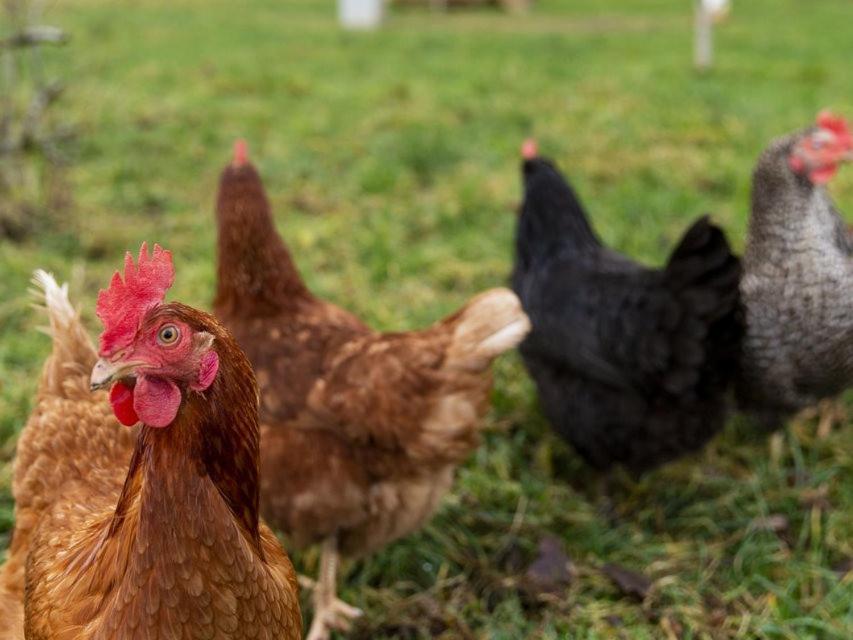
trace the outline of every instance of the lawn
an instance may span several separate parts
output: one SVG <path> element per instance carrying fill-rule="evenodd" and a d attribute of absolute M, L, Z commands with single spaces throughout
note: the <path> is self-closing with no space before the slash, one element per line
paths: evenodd
<path fill-rule="evenodd" d="M 16 433 L 26 419 L 49 343 L 27 294 L 32 269 L 45 266 L 67 281 L 94 334 L 94 297 L 127 250 L 148 239 L 175 251 L 178 278 L 170 297 L 206 308 L 213 296 L 215 232 L 212 213 L 217 178 L 235 137 L 245 137 L 266 182 L 281 230 L 312 289 L 384 329 L 419 328 L 449 313 L 480 289 L 505 283 L 510 269 L 514 211 L 520 197 L 518 145 L 530 133 L 570 174 L 605 241 L 638 258 L 659 264 L 691 219 L 710 211 L 739 250 L 744 244 L 752 163 L 770 138 L 809 123 L 823 106 L 853 117 L 853 89 L 846 65 L 853 57 L 853 4 L 847 0 L 740 0 L 716 33 L 717 65 L 702 76 L 690 68 L 692 3 L 687 0 L 542 0 L 527 17 L 511 16 L 489 9 L 434 14 L 425 9 L 394 9 L 384 29 L 374 33 L 341 33 L 330 0 L 269 1 L 151 0 L 134 4 L 72 0 L 51 4 L 46 17 L 73 36 L 67 47 L 47 52 L 47 65 L 69 83 L 60 114 L 77 129 L 65 178 L 70 205 L 54 223 L 20 245 L 0 240 L 0 542 L 4 547 L 13 521 L 9 482 Z M 853 638 L 853 573 L 843 574 L 853 558 L 853 444 L 849 424 L 817 442 L 814 421 L 788 427 L 780 461 L 769 461 L 767 439 L 740 419 L 700 454 L 640 478 L 614 477 L 606 500 L 598 477 L 548 431 L 518 357 L 511 353 L 497 363 L 494 402 L 485 443 L 464 467 L 437 517 L 424 530 L 349 568 L 341 595 L 367 612 L 352 638 Z M 556 594 L 539 593 L 523 576 L 547 534 L 558 535 L 573 566 L 568 586 Z M 607 562 L 647 576 L 651 584 L 618 586 L 600 571 Z M 841 208 L 853 209 L 853 170 L 831 184 Z M 293 554 L 298 567 L 313 572 L 317 553 Z"/>

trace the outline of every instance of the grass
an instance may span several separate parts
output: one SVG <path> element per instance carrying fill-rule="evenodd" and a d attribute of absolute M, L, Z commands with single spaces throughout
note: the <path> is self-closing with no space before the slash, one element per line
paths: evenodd
<path fill-rule="evenodd" d="M 519 201 L 518 145 L 530 133 L 569 172 L 606 241 L 638 258 L 658 264 L 690 220 L 709 210 L 741 249 L 746 228 L 751 165 L 769 138 L 806 124 L 826 105 L 853 117 L 853 93 L 846 64 L 853 54 L 853 4 L 843 0 L 756 0 L 736 3 L 730 20 L 717 29 L 715 71 L 701 76 L 690 69 L 691 3 L 654 0 L 539 1 L 530 16 L 514 17 L 488 10 L 435 14 L 419 9 L 394 10 L 385 28 L 375 33 L 341 33 L 330 2 L 257 0 L 242 8 L 220 0 L 153 0 L 129 6 L 98 0 L 72 0 L 54 5 L 47 17 L 73 34 L 68 47 L 49 53 L 48 66 L 71 82 L 63 106 L 79 132 L 67 178 L 73 205 L 53 226 L 24 244 L 0 244 L 0 535 L 7 536 L 13 520 L 8 485 L 15 435 L 28 415 L 41 364 L 49 349 L 26 293 L 31 270 L 42 265 L 67 280 L 94 333 L 93 300 L 126 249 L 156 240 L 175 251 L 178 277 L 171 297 L 206 308 L 214 283 L 212 207 L 217 177 L 235 137 L 246 136 L 270 191 L 279 224 L 311 288 L 384 329 L 420 327 L 450 312 L 479 290 L 505 282 L 510 268 L 514 205 Z M 641 478 L 616 480 L 609 505 L 598 496 L 596 476 L 547 429 L 517 356 L 500 359 L 486 443 L 462 469 L 438 516 L 421 532 L 350 568 L 341 595 L 368 612 L 354 638 L 844 638 L 853 636 L 853 575 L 835 569 L 853 556 L 853 442 L 848 425 L 823 442 L 815 440 L 813 423 L 787 429 L 780 463 L 769 462 L 767 443 L 746 421 L 736 421 L 701 454 Z M 575 568 L 568 588 L 555 596 L 531 594 L 520 578 L 548 531 L 560 537 Z M 641 601 L 625 595 L 599 571 L 608 561 L 649 576 L 653 586 Z M 852 172 L 840 175 L 831 188 L 842 207 L 853 200 Z M 313 569 L 316 552 L 294 556 L 301 568 Z"/>

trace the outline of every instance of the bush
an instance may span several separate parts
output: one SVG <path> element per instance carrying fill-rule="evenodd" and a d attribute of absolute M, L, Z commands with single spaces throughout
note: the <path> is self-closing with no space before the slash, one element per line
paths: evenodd
<path fill-rule="evenodd" d="M 41 2 L 29 0 L 5 0 L 2 9 L 5 18 L 0 29 L 0 237 L 20 240 L 49 219 L 67 200 L 62 178 L 63 146 L 70 132 L 57 122 L 55 104 L 62 94 L 63 85 L 59 80 L 47 78 L 44 65 L 44 49 L 46 45 L 61 45 L 67 38 L 60 29 L 39 24 Z"/>

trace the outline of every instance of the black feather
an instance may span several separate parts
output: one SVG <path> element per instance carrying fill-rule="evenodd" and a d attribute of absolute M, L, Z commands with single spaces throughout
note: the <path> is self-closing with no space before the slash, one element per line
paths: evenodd
<path fill-rule="evenodd" d="M 730 388 L 735 375 L 744 327 L 739 294 L 740 262 L 732 253 L 723 232 L 703 216 L 687 230 L 663 269 L 649 269 L 601 245 L 575 193 L 550 161 L 535 158 L 523 164 L 525 198 L 517 229 L 513 286 L 531 320 L 534 329 L 520 348 L 526 365 L 536 383 L 544 412 L 554 426 L 591 463 L 601 468 L 621 463 L 639 472 L 703 446 L 725 423 Z"/>

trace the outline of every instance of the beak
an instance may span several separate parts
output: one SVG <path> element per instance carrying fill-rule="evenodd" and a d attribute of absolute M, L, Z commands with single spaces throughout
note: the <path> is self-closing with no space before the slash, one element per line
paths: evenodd
<path fill-rule="evenodd" d="M 90 390 L 93 391 L 107 387 L 115 380 L 124 377 L 128 377 L 131 373 L 140 363 L 123 361 L 111 362 L 103 358 L 97 361 L 92 370 L 90 381 Z"/>

